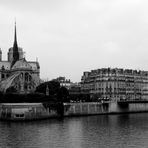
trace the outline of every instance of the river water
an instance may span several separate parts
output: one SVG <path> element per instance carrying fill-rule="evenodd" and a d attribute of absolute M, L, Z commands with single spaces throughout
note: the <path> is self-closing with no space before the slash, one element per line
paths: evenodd
<path fill-rule="evenodd" d="M 27 122 L 8 122 L 0 121 L 0 148 L 29 148 L 27 147 L 34 148 L 92 148 L 148 148 L 148 113 L 142 113 L 140 114 L 135 114 L 113 115 L 104 115 L 81 117 L 76 117 L 60 119 L 52 119 L 39 121 Z"/>

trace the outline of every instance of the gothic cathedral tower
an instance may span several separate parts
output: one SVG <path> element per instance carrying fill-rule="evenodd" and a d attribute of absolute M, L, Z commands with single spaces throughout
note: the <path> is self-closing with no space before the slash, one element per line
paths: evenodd
<path fill-rule="evenodd" d="M 19 60 L 19 53 L 18 49 L 17 40 L 16 27 L 16 23 L 15 21 L 15 25 L 14 38 L 13 51 L 13 60 L 11 66 L 12 67 L 15 63 L 15 62 Z"/>

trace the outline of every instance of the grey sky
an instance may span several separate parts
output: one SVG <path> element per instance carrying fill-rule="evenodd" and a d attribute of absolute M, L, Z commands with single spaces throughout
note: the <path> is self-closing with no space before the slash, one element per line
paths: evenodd
<path fill-rule="evenodd" d="M 148 8 L 148 0 L 0 0 L 0 48 L 2 48 L 3 54 L 3 59 L 6 59 L 6 55 L 9 47 L 13 46 L 14 19 L 16 16 L 17 23 L 18 45 L 23 48 L 26 53 L 26 60 L 36 60 L 37 56 L 40 63 L 41 69 L 41 78 L 45 79 L 46 78 L 51 79 L 60 76 L 65 76 L 73 81 L 80 81 L 82 75 L 84 71 L 91 71 L 89 70 L 105 67 L 112 67 L 148 70 Z"/>

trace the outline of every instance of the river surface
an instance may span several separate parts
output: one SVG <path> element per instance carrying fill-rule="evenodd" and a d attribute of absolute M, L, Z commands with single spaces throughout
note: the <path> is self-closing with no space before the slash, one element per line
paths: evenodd
<path fill-rule="evenodd" d="M 148 148 L 148 113 L 142 113 L 140 114 L 135 114 L 113 115 L 103 115 L 83 117 L 76 117 L 60 119 L 54 119 L 38 121 L 28 122 L 8 122 L 0 121 L 0 148 L 29 148 L 27 147 L 34 148 L 70 148 Z"/>

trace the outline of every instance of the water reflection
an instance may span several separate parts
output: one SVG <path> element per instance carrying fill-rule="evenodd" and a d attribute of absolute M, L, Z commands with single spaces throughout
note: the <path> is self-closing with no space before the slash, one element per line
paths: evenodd
<path fill-rule="evenodd" d="M 108 148 L 106 147 L 112 148 L 127 147 L 125 148 L 132 147 L 147 147 L 148 141 L 147 143 L 148 131 L 148 114 L 143 114 L 110 115 L 92 116 L 86 117 L 66 118 L 58 120 L 57 119 L 45 120 L 34 122 L 0 122 L 0 147 L 22 148 L 29 147 L 44 148 L 49 147 L 56 148 L 60 147 L 67 148 L 91 148 L 89 147 L 97 148 L 99 147 L 104 148 Z"/>

